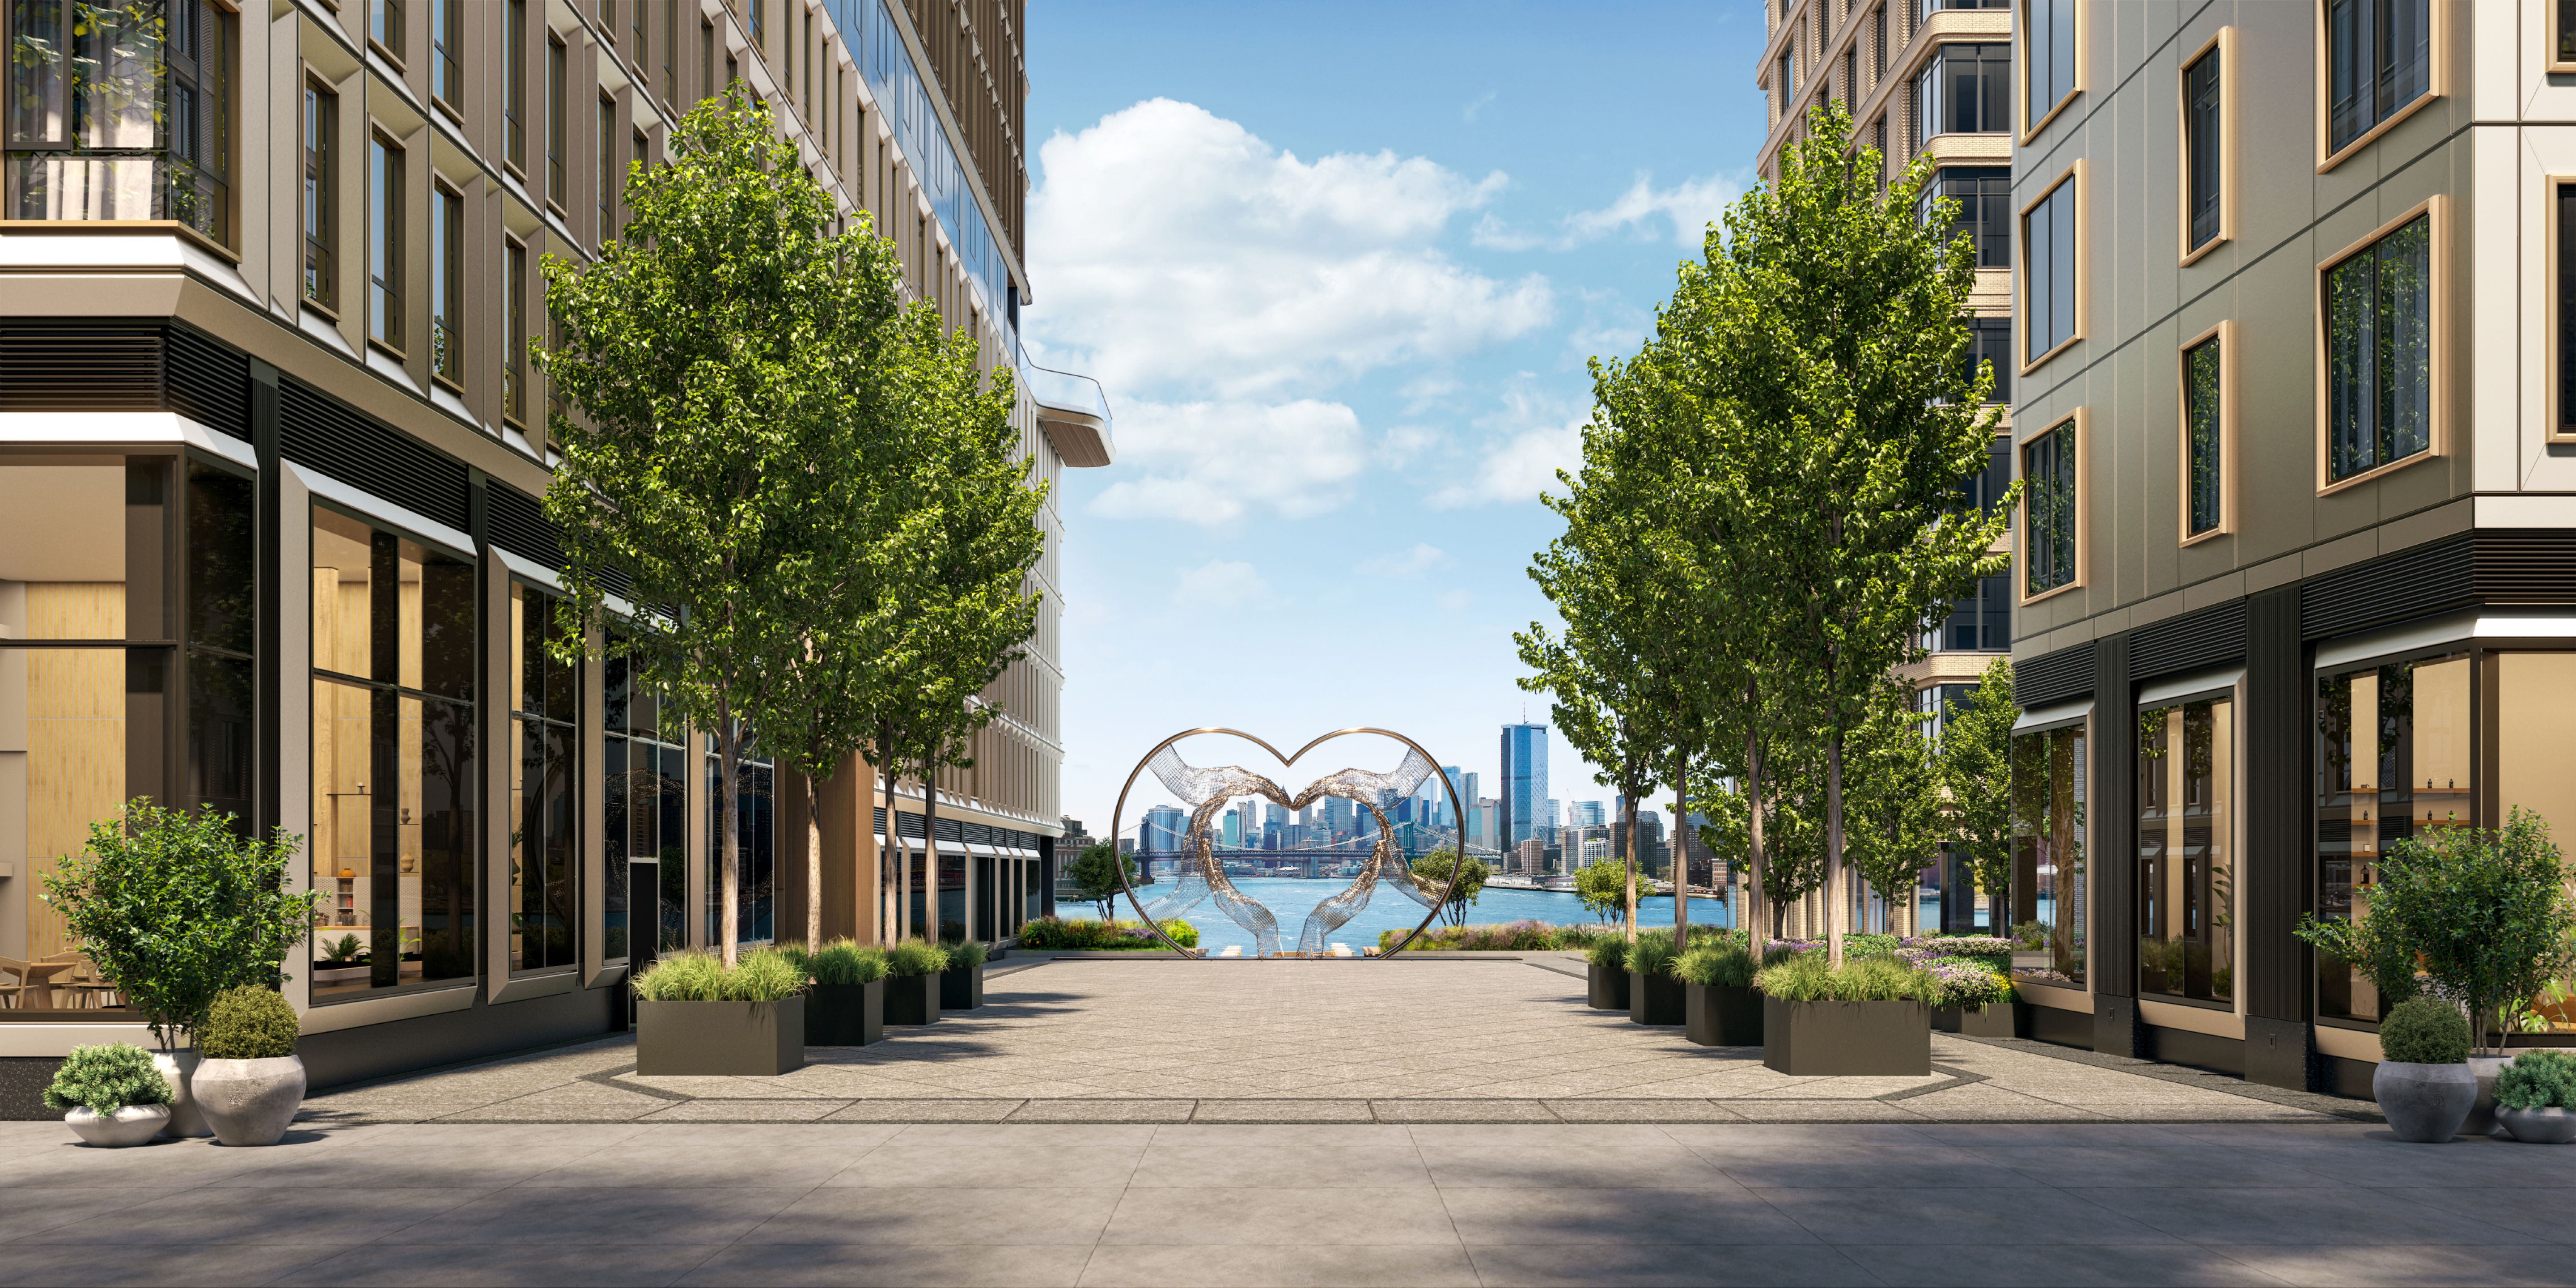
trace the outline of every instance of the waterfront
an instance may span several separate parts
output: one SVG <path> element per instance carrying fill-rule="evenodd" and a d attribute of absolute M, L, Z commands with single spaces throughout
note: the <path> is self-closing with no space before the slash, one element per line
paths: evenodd
<path fill-rule="evenodd" d="M 1468 908 L 1468 924 L 1504 923 L 1524 919 L 1560 924 L 1596 921 L 1572 892 L 1512 889 L 1487 886 Z M 1343 880 L 1292 878 L 1236 878 L 1234 887 L 1268 907 L 1278 919 L 1281 935 L 1290 948 L 1309 913 L 1318 903 L 1348 886 Z M 1419 923 L 1426 910 L 1400 892 L 1381 887 L 1367 906 L 1329 938 L 1349 945 L 1354 953 L 1376 944 L 1382 930 L 1407 929 Z M 1218 951 L 1233 945 L 1251 951 L 1252 938 L 1209 899 L 1184 917 L 1200 932 L 1200 947 Z M 1730 907 L 1710 898 L 1696 897 L 1690 901 L 1690 920 L 1695 924 L 1732 925 Z M 1668 895 L 1640 900 L 1640 927 L 1673 925 L 1673 899 Z M 1097 905 L 1087 902 L 1059 901 L 1056 914 L 1069 920 L 1097 918 Z M 1169 881 L 1139 889 L 1138 897 L 1148 905 L 1171 890 Z M 1118 917 L 1132 919 L 1135 913 L 1121 901 L 1114 909 Z"/>

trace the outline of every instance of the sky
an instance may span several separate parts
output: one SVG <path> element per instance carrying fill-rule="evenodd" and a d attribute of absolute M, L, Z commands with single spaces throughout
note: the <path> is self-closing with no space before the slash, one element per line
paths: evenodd
<path fill-rule="evenodd" d="M 1025 257 L 1035 299 L 1022 321 L 1033 361 L 1100 379 L 1112 408 L 1118 459 L 1110 468 L 1064 471 L 1063 812 L 1105 833 L 1120 785 L 1139 758 L 1172 733 L 1209 724 L 1246 729 L 1287 751 L 1337 727 L 1400 730 L 1496 796 L 1500 725 L 1548 718 L 1549 695 L 1525 693 L 1514 633 L 1556 618 L 1526 569 L 1562 525 L 1538 498 L 1576 460 L 1591 401 L 1587 358 L 1632 354 L 1708 221 L 1749 185 L 1766 112 L 1752 77 L 1765 32 L 1758 0 L 1621 4 L 1251 2 L 1128 3 L 1039 0 L 1027 13 L 1028 133 L 1034 145 Z M 1612 797 L 1559 734 L 1551 741 L 1551 795 L 1566 801 Z M 1313 770 L 1393 768 L 1402 748 L 1372 739 L 1317 753 Z M 1184 744 L 1188 760 L 1274 772 L 1255 748 Z"/>

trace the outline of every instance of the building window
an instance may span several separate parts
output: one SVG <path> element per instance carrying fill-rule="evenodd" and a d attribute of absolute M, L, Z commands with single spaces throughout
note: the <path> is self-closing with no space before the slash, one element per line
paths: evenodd
<path fill-rule="evenodd" d="M 505 120 L 505 161 L 514 171 L 525 174 L 527 23 L 526 0 L 508 0 L 505 43 L 506 53 L 504 114 Z"/>
<path fill-rule="evenodd" d="M 746 737 L 738 759 L 734 802 L 721 813 L 736 828 L 738 872 L 738 944 L 765 943 L 773 938 L 773 894 L 776 823 L 773 797 L 774 765 L 753 739 Z M 722 871 L 722 844 L 717 811 L 709 810 L 706 863 L 705 943 L 721 943 Z M 708 750 L 705 760 L 706 788 L 710 801 L 721 800 L 721 767 L 710 736 L 703 740 Z M 952 846 L 958 844 L 955 833 L 944 833 L 941 839 Z"/>
<path fill-rule="evenodd" d="M 404 214 L 404 150 L 380 135 L 371 135 L 369 159 L 369 338 L 399 352 L 403 347 L 403 275 L 405 267 L 403 236 Z"/>
<path fill-rule="evenodd" d="M 2225 523 L 2226 392 L 2224 330 L 2214 331 L 2182 352 L 2182 401 L 2186 468 L 2184 475 L 2185 501 L 2184 537 L 2188 539 L 2220 531 Z"/>
<path fill-rule="evenodd" d="M 617 37 L 617 0 L 599 0 L 601 17 L 600 27 L 605 40 L 613 45 Z"/>
<path fill-rule="evenodd" d="M 1940 45 L 1917 76 L 1917 101 L 1919 105 L 1915 143 L 1918 150 L 1935 135 L 2008 131 L 2007 94 L 2011 47 L 2006 44 L 1951 44 Z"/>
<path fill-rule="evenodd" d="M 1777 106 L 1780 119 L 1785 121 L 1791 116 L 1794 91 L 1792 76 L 1793 56 L 1784 52 L 1778 59 L 1775 75 L 1775 86 L 1778 92 Z"/>
<path fill-rule="evenodd" d="M 503 403 L 505 419 L 524 424 L 526 410 L 528 344 L 527 311 L 530 287 L 527 248 L 520 242 L 512 238 L 505 243 L 505 309 L 506 347 L 503 371 Z"/>
<path fill-rule="evenodd" d="M 2080 170 L 2071 171 L 2021 214 L 2021 318 L 2024 329 L 2024 366 L 2034 365 L 2081 335 L 2079 282 L 2081 270 L 2078 210 Z"/>
<path fill-rule="evenodd" d="M 475 975 L 475 676 L 476 660 L 475 564 L 318 506 L 312 513 L 313 784 L 311 852 L 314 888 L 325 893 L 314 943 L 339 964 L 313 974 L 316 1001 Z"/>
<path fill-rule="evenodd" d="M 336 142 L 339 107 L 338 94 L 309 83 L 304 92 L 304 147 L 303 224 L 305 248 L 304 298 L 327 309 L 337 308 L 337 215 L 338 200 Z"/>
<path fill-rule="evenodd" d="M 2010 9 L 2013 0 L 1923 0 L 1921 13 L 1927 19 L 1937 12 L 1946 10 Z"/>
<path fill-rule="evenodd" d="M 580 915 L 576 876 L 581 858 L 576 791 L 579 732 L 580 665 L 562 661 L 554 650 L 578 645 L 568 639 L 556 610 L 558 599 L 516 580 L 510 584 L 510 716 L 515 750 L 511 802 L 510 966 L 516 972 L 577 964 Z"/>
<path fill-rule="evenodd" d="M 2327 403 L 2327 483 L 2339 482 L 2428 451 L 2432 445 L 2432 217 L 2428 210 L 2323 270 Z"/>
<path fill-rule="evenodd" d="M 2221 696 L 2142 709 L 2139 714 L 2138 779 L 2138 899 L 2139 985 L 2141 993 L 2218 1004 L 2233 1003 L 2235 927 L 2232 699 Z"/>
<path fill-rule="evenodd" d="M 2011 338 L 2013 323 L 2008 316 L 1977 316 L 1966 320 L 1969 337 L 1964 353 L 1969 379 L 1975 380 L 1980 366 L 1990 369 L 1994 383 L 1986 399 L 1988 404 L 2005 404 L 2011 402 L 2012 362 Z"/>
<path fill-rule="evenodd" d="M 2328 45 L 2327 151 L 2330 157 L 2397 117 L 2408 107 L 2429 94 L 2432 88 L 2431 23 L 2428 0 L 2327 0 L 2325 25 Z"/>
<path fill-rule="evenodd" d="M 2081 509 L 2077 421 L 2071 417 L 2048 428 L 2022 446 L 2022 477 L 2024 483 L 2022 561 L 2025 575 L 2024 598 L 2033 598 L 2076 584 L 2079 579 Z"/>
<path fill-rule="evenodd" d="M 1972 239 L 1976 266 L 1982 269 L 2008 269 L 2011 265 L 2010 167 L 1952 167 L 1940 168 L 1920 199 L 1920 214 L 1927 223 L 1937 212 L 1937 202 L 1946 200 L 1957 202 L 1957 212 L 1951 228 L 1952 235 L 1966 235 Z"/>
<path fill-rule="evenodd" d="M 546 69 L 546 88 L 548 116 L 547 131 L 548 201 L 558 209 L 564 208 L 569 200 L 568 193 L 566 105 L 567 83 L 567 48 L 563 41 L 549 32 Z"/>
<path fill-rule="evenodd" d="M 15 0 L 5 9 L 8 44 L 7 212 L 10 218 L 34 220 L 172 221 L 227 245 L 231 236 L 229 178 L 235 15 L 204 0 L 136 0 L 112 5 L 83 0 Z"/>
<path fill-rule="evenodd" d="M 721 89 L 715 79 L 714 66 L 715 30 L 711 21 L 702 20 L 701 31 L 701 85 L 702 97 L 712 97 Z"/>
<path fill-rule="evenodd" d="M 615 212 L 621 186 L 622 172 L 618 164 L 616 106 L 613 99 L 603 93 L 598 104 L 598 156 L 597 233 L 602 248 L 616 236 Z"/>
<path fill-rule="evenodd" d="M 603 890 L 603 959 L 627 959 L 639 968 L 661 953 L 687 949 L 686 754 L 677 729 L 664 728 L 656 697 L 633 683 L 631 667 L 613 630 L 603 676 L 604 723 L 602 780 L 606 826 L 607 889 Z"/>
<path fill-rule="evenodd" d="M 1881 4 L 1872 10 L 1871 20 L 1872 30 L 1871 42 L 1874 59 L 1873 75 L 1883 78 L 1888 67 L 1888 52 L 1887 4 Z"/>
<path fill-rule="evenodd" d="M 2576 0 L 2557 0 L 2553 6 L 2553 55 L 2550 70 L 2576 70 Z"/>
<path fill-rule="evenodd" d="M 803 62 L 801 81 L 805 116 L 809 122 L 815 121 L 815 78 L 814 63 L 816 36 L 814 10 L 807 9 L 804 16 L 804 36 L 801 53 Z"/>
<path fill-rule="evenodd" d="M 2317 918 L 2326 921 L 2366 921 L 2377 860 L 2397 841 L 2445 827 L 2469 825 L 2473 818 L 2471 659 L 2465 652 L 2325 674 L 2317 680 L 2318 857 Z M 2347 1020 L 2374 1021 L 2380 1017 L 2378 993 L 2352 964 L 2318 953 L 2318 1014 Z"/>
<path fill-rule="evenodd" d="M 369 39 L 399 65 L 405 55 L 405 14 L 406 0 L 370 0 Z"/>
<path fill-rule="evenodd" d="M 2050 983 L 2083 984 L 2087 974 L 2087 738 L 2082 722 L 2068 726 L 2017 734 L 2012 738 L 2012 778 L 2014 831 L 2009 923 L 2016 927 L 2036 922 L 2047 937 L 2049 959 L 2046 967 L 2015 969 L 2016 976 Z"/>
<path fill-rule="evenodd" d="M 2077 0 L 2022 0 L 2019 17 L 2023 51 L 2022 118 L 2026 135 L 2042 127 L 2080 88 Z"/>
<path fill-rule="evenodd" d="M 461 56 L 463 41 L 463 0 L 431 0 L 432 66 L 432 92 L 434 99 L 453 109 L 462 104 Z"/>
<path fill-rule="evenodd" d="M 634 0 L 629 12 L 629 22 L 631 34 L 630 56 L 639 73 L 647 64 L 648 49 L 646 8 L 647 0 Z M 666 9 L 670 7 L 670 0 L 665 0 Z"/>
<path fill-rule="evenodd" d="M 679 97 L 675 71 L 679 4 L 674 0 L 666 0 L 663 11 L 665 19 L 661 44 L 659 48 L 662 94 L 665 105 L 676 111 L 679 103 Z"/>
<path fill-rule="evenodd" d="M 442 185 L 434 184 L 431 206 L 431 369 L 434 376 L 461 388 L 464 302 L 463 200 L 460 195 Z"/>
<path fill-rule="evenodd" d="M 2553 437 L 2576 438 L 2576 183 L 2561 183 L 2554 188 L 2555 212 L 2554 249 L 2557 298 L 2555 302 L 2556 404 L 2550 423 Z"/>
<path fill-rule="evenodd" d="M 755 48 L 765 47 L 765 26 L 766 0 L 749 0 L 749 34 Z"/>
<path fill-rule="evenodd" d="M 2190 255 L 2227 235 L 2224 205 L 2227 194 L 2225 119 L 2225 43 L 2214 39 L 2204 53 L 2182 70 L 2182 107 L 2184 118 L 2184 187 L 2185 255 Z"/>
<path fill-rule="evenodd" d="M 1845 49 L 1843 61 L 1843 73 L 1842 96 L 1846 110 L 1860 98 L 1857 64 L 1857 43 Z"/>

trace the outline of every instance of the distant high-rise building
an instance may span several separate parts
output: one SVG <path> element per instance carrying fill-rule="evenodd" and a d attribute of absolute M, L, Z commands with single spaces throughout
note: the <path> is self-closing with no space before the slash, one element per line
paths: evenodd
<path fill-rule="evenodd" d="M 1606 823 L 1606 813 L 1604 803 L 1598 800 L 1573 802 L 1571 814 L 1567 821 L 1568 826 L 1578 828 L 1600 827 Z"/>
<path fill-rule="evenodd" d="M 1332 837 L 1338 839 L 1347 837 L 1356 830 L 1354 816 L 1356 808 L 1355 803 L 1343 797 L 1328 797 L 1322 803 L 1325 827 Z"/>
<path fill-rule="evenodd" d="M 1231 809 L 1222 816 L 1222 844 L 1227 848 L 1238 848 L 1241 844 L 1242 832 L 1240 811 Z"/>
<path fill-rule="evenodd" d="M 1158 856 L 1178 856 L 1182 851 L 1182 842 L 1187 830 L 1187 815 L 1177 807 L 1169 805 L 1157 805 L 1148 809 L 1140 825 L 1137 850 L 1142 854 Z"/>
<path fill-rule="evenodd" d="M 1548 725 L 1522 723 L 1502 725 L 1501 740 L 1498 836 L 1504 845 L 1513 847 L 1536 836 L 1546 822 L 1548 790 Z"/>
<path fill-rule="evenodd" d="M 1536 837 L 1529 837 L 1519 842 L 1516 847 L 1516 865 L 1513 870 L 1523 875 L 1537 875 L 1544 872 L 1544 843 Z"/>

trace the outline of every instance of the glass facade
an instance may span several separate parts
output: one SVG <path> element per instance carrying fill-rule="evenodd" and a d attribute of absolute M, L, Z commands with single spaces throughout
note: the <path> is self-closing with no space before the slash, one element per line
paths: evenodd
<path fill-rule="evenodd" d="M 2023 110 L 2025 126 L 2040 121 L 2076 90 L 2079 51 L 2077 47 L 2077 0 L 2021 0 L 2016 25 L 2021 34 L 2026 61 Z"/>
<path fill-rule="evenodd" d="M 738 846 L 738 907 L 737 942 L 745 944 L 769 942 L 774 936 L 773 904 L 776 840 L 773 764 L 758 749 L 756 741 L 747 738 L 740 753 L 733 807 L 725 812 L 735 826 Z M 710 809 L 706 856 L 705 943 L 721 943 L 722 889 L 722 849 L 717 812 Z M 710 801 L 721 799 L 721 767 L 710 736 L 706 740 L 705 788 Z"/>
<path fill-rule="evenodd" d="M 2013 736 L 2014 863 L 2010 895 L 2014 928 L 2033 925 L 2045 936 L 2050 960 L 2046 967 L 2015 969 L 2044 982 L 2083 984 L 2087 977 L 2087 848 L 2086 785 L 2089 769 L 2085 728 L 2078 724 Z"/>
<path fill-rule="evenodd" d="M 1928 222 L 1937 212 L 1937 201 L 1948 200 L 1957 203 L 1954 221 L 1947 231 L 1952 235 L 1965 235 L 1971 239 L 1978 268 L 2010 268 L 2011 219 L 2009 167 L 1977 166 L 1951 166 L 1940 169 L 1921 197 L 1921 215 Z"/>
<path fill-rule="evenodd" d="M 2415 219 L 2325 270 L 2325 317 L 2328 478 L 2345 479 L 2429 450 L 2432 432 L 2432 313 L 2430 216 Z"/>
<path fill-rule="evenodd" d="M 9 21 L 7 167 L 10 217 L 35 220 L 174 220 L 219 242 L 229 243 L 233 47 L 238 18 L 228 9 L 202 0 L 7 0 Z"/>
<path fill-rule="evenodd" d="M 2010 127 L 2008 92 L 2012 50 L 2008 44 L 1952 44 L 1941 45 L 1916 78 L 1916 149 L 1941 134 L 2006 132 Z"/>
<path fill-rule="evenodd" d="M 513 581 L 509 588 L 510 718 L 516 757 L 512 766 L 510 889 L 510 966 L 513 971 L 540 970 L 577 964 L 581 909 L 577 891 L 582 852 L 577 791 L 581 668 L 556 656 L 568 640 L 556 610 L 560 600 L 535 587 Z"/>
<path fill-rule="evenodd" d="M 2428 0 L 2327 0 L 2328 150 L 2341 150 L 2431 90 L 2431 18 Z"/>
<path fill-rule="evenodd" d="M 628 658 L 615 655 L 615 643 L 603 665 L 603 782 L 606 820 L 607 888 L 604 892 L 603 959 L 628 959 L 638 968 L 662 953 L 687 948 L 687 779 L 681 730 L 665 727 L 656 696 L 635 686 Z"/>
<path fill-rule="evenodd" d="M 2234 997 L 2236 926 L 2233 699 L 2221 696 L 2140 709 L 2138 730 L 2139 987 L 2141 994 L 2229 1005 Z"/>
<path fill-rule="evenodd" d="M 2077 185 L 2071 178 L 2060 183 L 2022 216 L 2024 363 L 2034 362 L 2077 335 L 2079 326 L 2077 293 L 2080 249 L 2077 222 Z"/>
<path fill-rule="evenodd" d="M 2366 922 L 2376 863 L 2390 845 L 2428 829 L 2469 825 L 2474 817 L 2473 742 L 2471 720 L 2471 659 L 2467 653 L 2454 653 L 2320 674 L 2315 697 L 2317 800 L 2317 915 L 2320 920 Z M 2320 1016 L 2369 1021 L 2379 1018 L 2378 992 L 2351 964 L 2318 954 L 2317 1005 Z"/>

